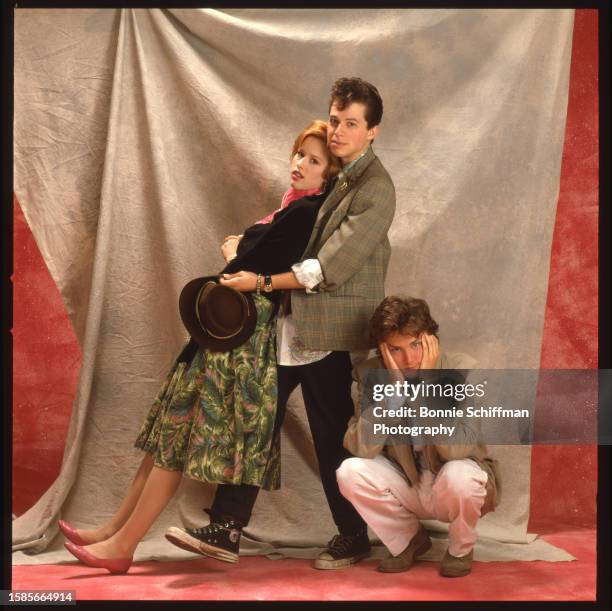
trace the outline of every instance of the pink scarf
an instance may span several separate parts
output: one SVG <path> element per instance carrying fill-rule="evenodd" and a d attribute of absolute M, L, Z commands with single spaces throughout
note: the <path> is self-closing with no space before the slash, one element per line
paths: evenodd
<path fill-rule="evenodd" d="M 292 187 L 290 187 L 283 196 L 280 208 L 256 222 L 255 224 L 263 224 L 271 222 L 275 214 L 281 210 L 285 209 L 289 204 L 296 200 L 306 196 L 323 193 L 322 187 L 303 190 L 298 190 Z"/>

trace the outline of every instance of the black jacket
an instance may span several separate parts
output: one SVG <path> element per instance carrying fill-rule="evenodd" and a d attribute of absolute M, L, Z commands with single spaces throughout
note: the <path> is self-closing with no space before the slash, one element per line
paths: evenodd
<path fill-rule="evenodd" d="M 275 274 L 290 271 L 292 265 L 299 262 L 308 243 L 319 209 L 328 193 L 318 195 L 308 196 L 294 201 L 284 209 L 276 213 L 270 223 L 253 225 L 246 229 L 237 249 L 237 256 L 221 270 L 220 274 L 242 271 Z M 176 361 L 190 362 L 199 347 L 192 338 L 178 356 Z M 278 306 L 281 293 L 275 290 L 271 293 L 261 293 Z"/>
<path fill-rule="evenodd" d="M 277 274 L 289 271 L 292 265 L 300 261 L 308 242 L 320 207 L 326 197 L 326 193 L 318 195 L 307 196 L 293 202 L 284 209 L 276 213 L 270 223 L 253 225 L 245 230 L 244 235 L 238 246 L 236 258 L 226 265 L 221 273 L 234 273 L 240 271 L 248 271 L 256 273 L 264 273 Z"/>

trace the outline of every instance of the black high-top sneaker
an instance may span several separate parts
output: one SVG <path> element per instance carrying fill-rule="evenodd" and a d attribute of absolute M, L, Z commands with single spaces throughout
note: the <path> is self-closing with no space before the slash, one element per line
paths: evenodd
<path fill-rule="evenodd" d="M 170 527 L 165 534 L 165 538 L 173 544 L 180 548 L 220 560 L 233 563 L 239 562 L 239 547 L 242 525 L 233 520 L 214 520 L 211 515 L 211 521 L 209 525 L 199 528 L 184 528 Z M 210 510 L 205 511 L 210 514 Z"/>

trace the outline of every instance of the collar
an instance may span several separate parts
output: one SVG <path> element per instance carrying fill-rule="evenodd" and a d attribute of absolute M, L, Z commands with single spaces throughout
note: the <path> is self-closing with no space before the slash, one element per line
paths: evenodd
<path fill-rule="evenodd" d="M 359 163 L 363 159 L 367 157 L 369 159 L 375 156 L 370 144 L 356 159 L 343 166 L 339 174 L 338 173 L 338 178 L 343 179 L 349 175 L 354 173 L 352 172 Z"/>

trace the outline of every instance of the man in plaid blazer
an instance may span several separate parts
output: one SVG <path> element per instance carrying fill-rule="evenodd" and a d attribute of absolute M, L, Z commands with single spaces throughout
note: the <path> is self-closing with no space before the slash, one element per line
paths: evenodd
<path fill-rule="evenodd" d="M 370 349 L 368 324 L 373 312 L 384 297 L 384 281 L 390 254 L 390 246 L 387 234 L 395 213 L 395 191 L 391 178 L 371 148 L 382 117 L 383 105 L 377 88 L 359 78 L 341 78 L 334 83 L 329 106 L 328 143 L 330 151 L 342 161 L 342 170 L 330 194 L 322 205 L 301 262 L 293 266 L 292 272 L 266 277 L 265 284 L 268 289 L 291 289 L 291 312 L 279 317 L 278 362 L 278 405 L 274 432 L 279 435 L 289 394 L 300 384 L 312 434 L 324 491 L 339 533 L 330 540 L 326 550 L 315 561 L 315 568 L 332 569 L 348 566 L 367 556 L 370 550 L 366 523 L 337 487 L 336 470 L 349 454 L 343 447 L 343 436 L 354 410 L 351 394 L 352 366 L 349 351 Z M 211 524 L 199 529 L 172 529 L 167 538 L 178 546 L 222 560 L 237 562 L 241 528 L 248 523 L 259 490 L 256 486 L 219 484 L 210 512 Z M 242 291 L 255 291 L 257 276 L 248 272 L 227 275 L 221 282 Z"/>

